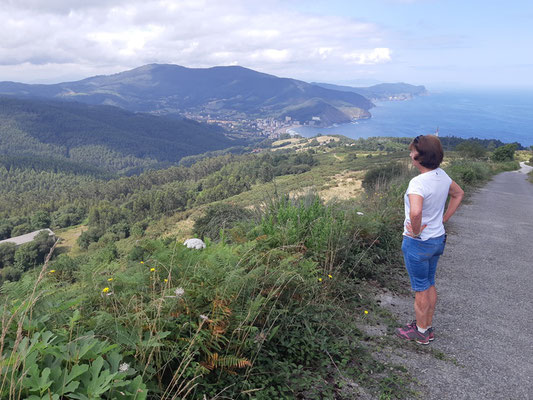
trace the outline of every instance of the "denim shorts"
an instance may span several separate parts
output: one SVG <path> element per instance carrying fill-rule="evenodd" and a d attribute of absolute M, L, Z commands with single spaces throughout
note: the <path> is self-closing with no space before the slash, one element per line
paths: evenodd
<path fill-rule="evenodd" d="M 438 260 L 444 251 L 446 240 L 446 234 L 438 237 L 428 239 L 424 241 L 406 236 L 404 236 L 402 244 L 402 250 L 406 267 L 411 281 L 411 286 L 414 291 L 422 291 L 426 290 L 431 286 L 435 285 L 435 276 Z"/>

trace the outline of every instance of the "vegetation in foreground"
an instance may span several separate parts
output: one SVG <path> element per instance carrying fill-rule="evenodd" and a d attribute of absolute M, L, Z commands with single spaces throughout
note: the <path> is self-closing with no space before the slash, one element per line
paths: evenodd
<path fill-rule="evenodd" d="M 389 316 L 373 302 L 368 287 L 395 287 L 403 273 L 399 253 L 403 193 L 412 172 L 404 164 L 382 162 L 398 156 L 354 158 L 349 149 L 336 149 L 340 159 L 307 152 L 314 161 L 299 176 L 319 177 L 322 170 L 360 166 L 368 171 L 363 182 L 365 194 L 355 200 L 324 203 L 316 194 L 297 198 L 277 194 L 256 211 L 228 207 L 221 203 L 211 204 L 194 229 L 205 236 L 208 247 L 200 251 L 187 248 L 173 238 L 148 237 L 146 230 L 151 218 L 165 216 L 165 210 L 143 214 L 133 213 L 127 197 L 89 206 L 89 230 L 98 229 L 96 237 L 80 237 L 80 244 L 89 250 L 77 254 L 61 254 L 40 268 L 27 270 L 18 282 L 5 282 L 2 287 L 3 297 L 0 376 L 1 398 L 61 399 L 226 398 L 322 398 L 353 399 L 364 391 L 382 399 L 414 396 L 406 369 L 377 360 L 371 355 L 386 342 L 376 342 L 359 330 L 362 323 L 372 324 Z M 498 171 L 518 168 L 516 162 L 496 163 L 482 161 L 454 160 L 445 169 L 461 186 L 474 187 Z M 232 171 L 254 171 L 249 163 Z M 230 201 L 232 193 L 222 192 L 220 199 Z M 205 182 L 218 180 L 207 175 Z M 288 157 L 286 166 L 297 159 Z"/>

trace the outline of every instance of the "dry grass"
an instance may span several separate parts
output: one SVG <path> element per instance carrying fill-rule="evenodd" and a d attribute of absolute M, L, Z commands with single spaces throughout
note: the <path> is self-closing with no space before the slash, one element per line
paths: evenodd
<path fill-rule="evenodd" d="M 353 198 L 357 196 L 363 192 L 362 185 L 362 180 L 364 176 L 364 171 L 353 172 L 351 171 L 345 171 L 332 177 L 332 183 L 328 188 L 324 189 L 319 192 L 320 197 L 326 202 L 335 198 L 341 200 L 345 200 Z"/>
<path fill-rule="evenodd" d="M 340 138 L 332 136 L 318 136 L 320 137 L 305 138 L 305 143 L 302 138 L 295 138 L 285 139 L 279 140 L 273 143 L 272 146 L 276 146 L 285 143 L 290 142 L 286 145 L 278 148 L 271 149 L 274 151 L 281 149 L 294 149 L 297 151 L 302 149 L 310 142 L 315 139 L 320 143 L 326 143 L 330 141 L 339 141 Z"/>
<path fill-rule="evenodd" d="M 180 212 L 168 217 L 163 218 L 154 224 L 150 225 L 145 233 L 149 237 L 175 237 L 180 242 L 192 237 L 194 224 L 197 219 L 203 215 L 205 207 L 201 207 L 190 211 Z"/>
<path fill-rule="evenodd" d="M 72 227 L 55 231 L 57 237 L 61 239 L 61 245 L 57 249 L 57 253 L 79 253 L 80 249 L 77 243 L 77 240 L 83 231 L 89 230 L 87 225 L 80 225 Z"/>

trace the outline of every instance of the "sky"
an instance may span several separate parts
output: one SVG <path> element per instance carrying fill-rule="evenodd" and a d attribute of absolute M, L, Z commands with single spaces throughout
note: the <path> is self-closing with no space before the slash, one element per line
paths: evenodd
<path fill-rule="evenodd" d="M 466 88 L 512 88 L 533 89 L 533 2 L 524 0 L 506 2 L 491 0 L 319 0 L 13 0 L 0 0 L 0 81 L 14 81 L 30 83 L 52 83 L 82 79 L 90 76 L 112 74 L 151 63 L 165 63 L 197 68 L 205 68 L 220 65 L 239 65 L 279 76 L 317 82 L 359 86 L 380 82 L 403 82 L 426 85 L 429 89 Z"/>

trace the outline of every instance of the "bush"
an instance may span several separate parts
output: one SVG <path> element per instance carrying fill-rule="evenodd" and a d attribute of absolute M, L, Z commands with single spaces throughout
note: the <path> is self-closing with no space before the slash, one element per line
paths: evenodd
<path fill-rule="evenodd" d="M 0 376 L 3 382 L 12 382 L 1 386 L 0 391 L 2 398 L 49 399 L 71 398 L 84 399 L 113 398 L 146 400 L 147 391 L 140 374 L 128 365 L 121 363 L 123 356 L 111 347 L 108 342 L 97 339 L 92 332 L 87 332 L 84 336 L 70 340 L 68 332 L 62 331 L 57 332 L 45 331 L 36 333 L 29 337 L 25 336 L 19 344 L 10 348 L 12 362 L 8 363 L 0 372 Z M 78 320 L 80 316 L 78 311 L 75 316 Z M 76 323 L 71 318 L 71 327 Z"/>
<path fill-rule="evenodd" d="M 363 188 L 368 192 L 375 191 L 385 188 L 396 178 L 405 177 L 409 176 L 409 171 L 407 166 L 403 163 L 398 163 L 392 162 L 382 166 L 371 169 L 365 174 L 362 184 Z"/>
<path fill-rule="evenodd" d="M 516 144 L 508 144 L 503 146 L 502 146 L 495 149 L 491 157 L 492 161 L 498 162 L 513 161 L 514 159 L 514 154 L 517 148 Z"/>
<path fill-rule="evenodd" d="M 205 215 L 196 220 L 194 227 L 194 233 L 203 239 L 207 237 L 214 241 L 220 240 L 220 230 L 227 230 L 232 228 L 239 222 L 252 218 L 252 213 L 244 208 L 233 205 L 221 203 L 208 207 Z"/>
<path fill-rule="evenodd" d="M 52 262 L 49 269 L 54 271 L 55 276 L 59 277 L 59 279 L 72 282 L 74 279 L 75 273 L 79 270 L 80 264 L 84 260 L 79 258 L 75 259 L 66 254 L 61 254 Z"/>
<path fill-rule="evenodd" d="M 401 213 L 395 214 L 368 213 L 363 216 L 357 213 L 357 208 L 350 205 L 345 208 L 338 204 L 324 205 L 318 196 L 311 195 L 306 197 L 292 199 L 286 196 L 272 203 L 259 225 L 251 230 L 250 237 L 264 238 L 260 243 L 268 248 L 287 247 L 296 247 L 306 257 L 318 263 L 324 270 L 325 276 L 335 269 L 343 269 L 355 278 L 372 278 L 385 283 L 392 269 L 391 265 L 398 264 L 399 245 L 401 238 L 397 231 L 401 225 Z"/>
<path fill-rule="evenodd" d="M 491 170 L 488 164 L 480 162 L 463 162 L 453 162 L 446 170 L 449 176 L 462 187 L 465 186 L 471 186 L 485 181 L 491 176 Z"/>
<path fill-rule="evenodd" d="M 8 242 L 6 243 L 0 244 L 0 268 L 4 268 L 8 266 L 12 266 L 14 263 L 14 258 L 17 246 L 13 243 Z"/>
<path fill-rule="evenodd" d="M 13 266 L 9 266 L 2 268 L 0 271 L 0 284 L 1 284 L 7 281 L 18 281 L 22 275 L 23 271 L 21 268 Z"/>
<path fill-rule="evenodd" d="M 98 228 L 91 228 L 86 231 L 82 232 L 80 236 L 78 237 L 77 242 L 80 247 L 81 248 L 86 250 L 89 246 L 91 243 L 96 242 L 100 239 L 100 237 L 104 235 L 104 231 L 102 229 Z"/>
<path fill-rule="evenodd" d="M 477 159 L 481 159 L 485 157 L 486 153 L 486 149 L 479 143 L 475 141 L 466 141 L 458 144 L 455 149 L 465 158 Z"/>

